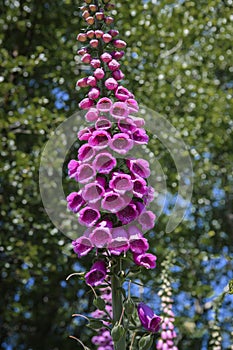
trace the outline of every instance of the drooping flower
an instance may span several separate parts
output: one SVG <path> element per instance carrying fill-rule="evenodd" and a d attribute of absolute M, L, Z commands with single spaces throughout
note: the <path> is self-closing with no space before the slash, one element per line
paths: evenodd
<path fill-rule="evenodd" d="M 68 205 L 68 209 L 74 212 L 75 213 L 77 213 L 85 203 L 85 201 L 82 196 L 81 193 L 82 192 L 73 192 L 69 194 L 66 199 L 67 199 Z"/>
<path fill-rule="evenodd" d="M 149 230 L 153 228 L 155 224 L 155 219 L 156 217 L 154 213 L 150 211 L 143 211 L 138 218 L 138 222 L 141 224 L 142 228 L 142 230 L 146 230 L 145 231 Z"/>
<path fill-rule="evenodd" d="M 95 171 L 104 174 L 109 174 L 117 164 L 116 160 L 111 154 L 107 152 L 102 152 L 104 153 L 99 153 L 94 160 L 93 165 Z"/>
<path fill-rule="evenodd" d="M 87 255 L 93 248 L 93 246 L 89 238 L 84 236 L 82 236 L 80 237 L 74 241 L 72 243 L 74 251 L 78 256 L 79 258 Z"/>
<path fill-rule="evenodd" d="M 91 269 L 85 276 L 86 282 L 87 284 L 92 286 L 93 287 L 100 285 L 106 277 L 107 273 L 106 269 L 106 265 L 104 261 L 100 260 L 102 261 L 99 261 L 95 262 L 91 268 Z"/>
<path fill-rule="evenodd" d="M 114 135 L 109 144 L 110 148 L 116 152 L 123 155 L 133 148 L 133 142 L 130 138 L 128 134 L 124 133 L 119 133 Z"/>
<path fill-rule="evenodd" d="M 116 172 L 115 171 L 112 175 L 112 178 L 109 183 L 109 187 L 116 192 L 120 194 L 124 194 L 128 191 L 131 191 L 133 188 L 133 182 L 131 176 L 127 174 Z"/>
<path fill-rule="evenodd" d="M 79 213 L 79 217 L 78 219 L 79 223 L 87 227 L 91 227 L 95 225 L 100 218 L 100 214 L 98 210 L 90 207 L 88 206 L 87 206 L 82 209 L 81 209 Z"/>
<path fill-rule="evenodd" d="M 145 267 L 147 269 L 152 269 L 156 267 L 156 263 L 157 257 L 152 254 L 148 253 L 145 253 L 141 254 L 138 255 L 136 254 L 133 255 L 134 259 L 134 261 L 137 265 Z"/>
<path fill-rule="evenodd" d="M 145 304 L 141 302 L 139 304 L 137 309 L 139 318 L 142 325 L 147 331 L 154 333 L 158 332 L 160 328 L 161 321 L 161 317 L 157 316 L 151 308 Z"/>
<path fill-rule="evenodd" d="M 90 165 L 85 163 L 82 163 L 78 168 L 75 174 L 75 180 L 83 184 L 90 182 L 94 177 L 95 176 L 95 172 L 94 168 Z"/>
<path fill-rule="evenodd" d="M 149 164 L 146 160 L 142 159 L 129 159 L 131 160 L 127 160 L 127 164 L 131 172 L 136 176 L 143 177 L 141 178 L 146 178 L 150 176 L 150 171 Z"/>
<path fill-rule="evenodd" d="M 111 241 L 112 238 L 111 231 L 108 227 L 104 227 L 100 226 L 98 227 L 96 227 L 92 232 L 89 237 L 93 245 L 98 248 L 103 248 L 107 246 Z"/>
<path fill-rule="evenodd" d="M 85 201 L 89 203 L 95 203 L 99 200 L 101 199 L 105 192 L 104 188 L 99 184 L 95 182 L 93 182 L 86 185 L 85 186 L 82 190 L 82 196 Z"/>

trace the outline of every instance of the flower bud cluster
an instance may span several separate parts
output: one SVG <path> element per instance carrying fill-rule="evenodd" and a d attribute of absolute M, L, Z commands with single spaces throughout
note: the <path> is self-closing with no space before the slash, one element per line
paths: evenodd
<path fill-rule="evenodd" d="M 148 204 L 155 198 L 153 188 L 148 185 L 148 178 L 150 174 L 149 164 L 146 160 L 133 157 L 134 148 L 148 143 L 149 139 L 144 128 L 144 120 L 136 116 L 139 109 L 138 104 L 133 94 L 119 82 L 125 77 L 120 68 L 120 60 L 123 56 L 126 43 L 118 37 L 119 32 L 109 27 L 113 20 L 104 13 L 109 9 L 113 9 L 110 1 L 103 0 L 98 2 L 86 1 L 86 5 L 81 8 L 83 17 L 89 26 L 85 32 L 80 33 L 77 37 L 78 41 L 85 44 L 78 52 L 81 57 L 82 62 L 89 65 L 91 74 L 78 80 L 77 87 L 87 89 L 86 97 L 79 103 L 79 107 L 85 111 L 85 120 L 92 125 L 79 131 L 78 138 L 82 144 L 78 151 L 77 159 L 71 160 L 68 165 L 68 173 L 70 178 L 78 182 L 81 189 L 68 195 L 67 200 L 69 209 L 77 215 L 79 223 L 86 228 L 84 235 L 73 242 L 73 247 L 79 258 L 84 256 L 94 249 L 103 250 L 107 249 L 109 254 L 115 255 L 126 254 L 127 250 L 132 253 L 135 264 L 149 268 L 155 268 L 156 257 L 148 252 L 149 244 L 143 233 L 154 227 L 155 215 L 147 209 Z"/>
<path fill-rule="evenodd" d="M 104 327 L 100 329 L 99 328 L 97 335 L 96 334 L 93 338 L 92 336 L 92 343 L 97 346 L 97 350 L 114 350 L 114 347 L 112 338 L 109 329 L 108 329 Z M 111 288 L 109 287 L 105 287 L 107 288 L 102 288 L 99 290 L 101 294 L 101 299 L 104 300 L 105 304 L 105 308 L 109 315 L 112 317 L 112 310 L 111 299 L 112 301 L 111 292 Z M 98 319 L 102 319 L 107 314 L 103 311 L 101 310 L 97 310 L 92 313 L 92 317 Z M 109 324 L 104 321 L 105 325 L 105 326 Z"/>
<path fill-rule="evenodd" d="M 172 257 L 168 256 L 166 260 L 161 265 L 165 268 L 162 272 L 162 278 L 163 284 L 162 282 L 161 288 L 158 294 L 161 298 L 161 307 L 163 314 L 163 320 L 161 326 L 162 330 L 160 339 L 157 341 L 156 348 L 158 350 L 178 350 L 178 348 L 175 344 L 175 340 L 177 337 L 174 324 L 175 318 L 174 314 L 172 310 L 172 306 L 174 301 L 172 298 L 172 291 L 171 282 L 169 276 L 169 270 L 171 266 L 172 262 Z"/>

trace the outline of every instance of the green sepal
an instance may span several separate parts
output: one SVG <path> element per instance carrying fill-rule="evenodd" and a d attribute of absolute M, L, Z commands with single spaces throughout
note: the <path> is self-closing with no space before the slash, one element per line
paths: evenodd
<path fill-rule="evenodd" d="M 100 297 L 98 297 L 94 299 L 93 303 L 96 307 L 98 309 L 102 311 L 104 311 L 106 307 L 105 301 Z"/>
<path fill-rule="evenodd" d="M 146 350 L 150 349 L 151 346 L 153 342 L 153 335 L 151 334 L 144 336 L 140 339 L 138 346 L 139 344 L 139 350 Z"/>
<path fill-rule="evenodd" d="M 132 299 L 127 299 L 124 303 L 125 312 L 128 317 L 131 317 L 134 312 L 135 308 L 135 305 Z"/>
<path fill-rule="evenodd" d="M 92 320 L 89 320 L 88 328 L 89 327 L 95 329 L 101 329 L 103 326 L 103 322 L 100 320 L 90 319 Z"/>
<path fill-rule="evenodd" d="M 124 335 L 125 331 L 122 325 L 119 325 L 117 322 L 112 329 L 111 332 L 111 334 L 112 338 L 115 343 L 119 341 L 122 337 Z"/>

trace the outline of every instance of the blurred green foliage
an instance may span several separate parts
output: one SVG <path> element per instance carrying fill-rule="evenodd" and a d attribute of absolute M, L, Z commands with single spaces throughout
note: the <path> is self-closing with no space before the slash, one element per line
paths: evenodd
<path fill-rule="evenodd" d="M 118 0 L 117 5 L 116 21 L 122 37 L 129 43 L 124 61 L 126 78 L 124 84 L 135 94 L 138 101 L 165 116 L 179 131 L 190 152 L 193 162 L 195 178 L 191 212 L 189 216 L 173 233 L 165 234 L 167 215 L 161 216 L 151 237 L 152 250 L 158 255 L 158 267 L 156 272 L 146 272 L 140 277 L 154 292 L 158 291 L 160 264 L 169 249 L 175 250 L 177 258 L 176 269 L 173 273 L 175 293 L 179 302 L 177 324 L 179 331 L 179 349 L 202 349 L 203 340 L 210 332 L 209 312 L 211 305 L 207 298 L 214 293 L 221 293 L 222 284 L 232 277 L 233 195 L 232 186 L 233 132 L 233 77 L 232 48 L 233 19 L 232 0 L 173 1 L 167 0 L 155 1 Z M 83 91 L 75 91 L 76 80 L 83 75 L 80 60 L 76 55 L 77 48 L 76 37 L 83 24 L 79 12 L 79 1 L 69 0 L 0 0 L 1 13 L 0 32 L 1 134 L 0 196 L 1 212 L 0 280 L 1 284 L 0 343 L 3 348 L 35 350 L 78 349 L 77 343 L 67 339 L 69 334 L 82 335 L 82 341 L 90 342 L 90 332 L 70 319 L 73 312 L 88 312 L 92 306 L 92 299 L 82 282 L 72 278 L 66 285 L 65 277 L 76 269 L 77 258 L 71 251 L 63 249 L 71 242 L 57 230 L 49 220 L 41 203 L 38 181 L 38 171 L 41 151 L 52 130 L 77 109 L 78 102 L 83 96 Z M 173 194 L 177 193 L 178 180 L 175 165 L 163 145 L 154 141 L 150 146 L 166 174 L 169 191 Z M 220 320 L 223 334 L 230 334 L 232 306 L 228 300 Z M 87 258 L 80 261 L 86 269 L 91 264 Z M 227 339 L 223 349 L 231 349 Z M 224 262 L 218 267 L 216 261 Z"/>

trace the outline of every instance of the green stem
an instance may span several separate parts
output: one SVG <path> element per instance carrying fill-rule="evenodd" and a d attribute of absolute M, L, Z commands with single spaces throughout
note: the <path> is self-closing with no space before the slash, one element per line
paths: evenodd
<path fill-rule="evenodd" d="M 121 270 L 121 263 L 120 259 L 119 259 L 113 269 L 113 274 L 111 280 L 112 298 L 113 318 L 113 325 L 120 321 L 123 311 L 123 302 L 121 289 L 122 285 L 121 281 L 118 275 Z M 126 337 L 124 334 L 121 339 L 116 343 L 118 344 L 114 344 L 114 350 L 126 350 Z M 124 325 L 123 320 L 121 323 L 123 327 Z"/>

